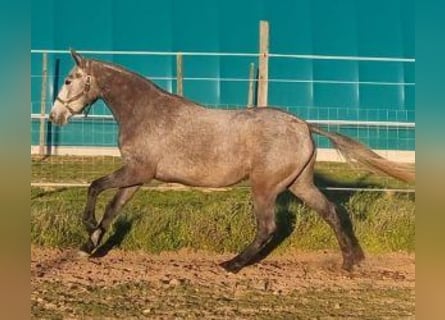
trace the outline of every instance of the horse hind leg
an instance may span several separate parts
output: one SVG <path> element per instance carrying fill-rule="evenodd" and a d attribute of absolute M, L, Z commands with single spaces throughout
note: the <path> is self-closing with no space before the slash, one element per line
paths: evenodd
<path fill-rule="evenodd" d="M 313 167 L 315 160 L 314 156 L 309 166 L 307 166 L 303 172 L 293 184 L 288 188 L 291 192 L 319 214 L 323 219 L 334 231 L 343 256 L 343 263 L 342 268 L 349 271 L 352 270 L 353 265 L 358 263 L 364 259 L 364 253 L 354 233 L 351 221 L 344 208 L 337 206 L 328 200 L 313 183 Z M 340 210 L 344 211 L 340 215 Z"/>
<path fill-rule="evenodd" d="M 280 166 L 274 161 L 270 162 L 263 162 L 260 166 L 255 168 L 254 173 L 250 177 L 254 207 L 253 209 L 257 222 L 257 228 L 254 240 L 238 255 L 234 258 L 221 264 L 223 268 L 230 272 L 236 273 L 244 267 L 256 261 L 256 259 L 273 237 L 277 229 L 275 218 L 275 203 L 278 195 L 286 189 L 304 170 L 307 163 L 304 159 L 310 160 L 313 152 L 313 147 L 311 143 L 303 150 L 307 152 L 299 152 L 299 150 L 290 150 L 280 155 L 281 158 L 279 162 Z M 298 154 L 300 157 L 300 161 L 294 161 L 294 156 Z M 312 143 L 310 139 L 305 142 Z"/>

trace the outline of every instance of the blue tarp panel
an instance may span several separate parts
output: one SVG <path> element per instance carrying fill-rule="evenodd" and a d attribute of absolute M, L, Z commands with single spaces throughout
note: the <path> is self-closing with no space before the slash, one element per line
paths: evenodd
<path fill-rule="evenodd" d="M 258 53 L 259 20 L 268 20 L 270 24 L 270 53 L 281 54 L 414 58 L 414 0 L 335 1 L 329 0 L 227 0 L 99 1 L 79 0 L 73 2 L 50 0 L 32 0 L 32 49 L 66 50 L 71 47 L 80 50 L 129 50 L 181 52 L 225 52 Z M 302 59 L 271 57 L 269 63 L 269 104 L 283 108 L 305 119 L 414 122 L 414 63 L 399 61 L 374 61 Z M 249 64 L 258 60 L 254 57 L 214 56 L 184 56 L 184 93 L 188 98 L 212 107 L 243 108 L 247 102 Z M 60 145 L 80 145 L 111 146 L 116 145 L 117 126 L 108 120 L 85 120 L 61 129 L 51 128 L 48 142 Z M 152 56 L 106 55 L 90 55 L 120 64 L 153 79 L 160 86 L 170 91 L 176 91 L 176 61 L 174 56 Z M 332 127 L 353 136 L 374 148 L 385 149 L 414 150 L 414 128 L 378 128 Z M 68 54 L 49 54 L 48 110 L 62 80 L 73 65 Z M 40 113 L 42 55 L 34 52 L 31 56 L 31 113 Z M 32 120 L 31 134 L 32 144 L 38 144 L 38 120 Z M 92 114 L 110 114 L 102 102 L 98 102 L 93 108 Z M 327 142 L 321 138 L 319 145 L 327 147 Z"/>

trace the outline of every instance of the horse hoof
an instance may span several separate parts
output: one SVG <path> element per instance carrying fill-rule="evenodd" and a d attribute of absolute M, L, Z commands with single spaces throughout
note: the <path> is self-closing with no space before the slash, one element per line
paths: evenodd
<path fill-rule="evenodd" d="M 235 261 L 229 260 L 231 261 L 226 261 L 219 264 L 225 271 L 235 274 L 239 272 L 243 267 L 241 264 Z"/>
<path fill-rule="evenodd" d="M 352 260 L 348 260 L 344 261 L 342 265 L 342 269 L 348 272 L 352 272 L 353 271 L 353 267 L 354 263 Z"/>
<path fill-rule="evenodd" d="M 354 264 L 359 265 L 365 258 L 364 252 L 360 249 L 359 249 L 355 251 L 353 255 L 353 260 Z"/>
<path fill-rule="evenodd" d="M 80 258 L 85 259 L 90 257 L 90 253 L 88 253 L 80 249 L 77 253 Z"/>
<path fill-rule="evenodd" d="M 89 240 L 83 245 L 82 245 L 79 251 L 79 255 L 83 255 L 85 257 L 90 256 L 92 252 L 93 252 L 96 247 L 92 241 L 90 240 Z"/>

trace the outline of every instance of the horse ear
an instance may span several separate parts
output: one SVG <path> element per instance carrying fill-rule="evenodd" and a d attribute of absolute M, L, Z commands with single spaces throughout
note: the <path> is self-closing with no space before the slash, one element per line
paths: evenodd
<path fill-rule="evenodd" d="M 70 49 L 70 51 L 71 55 L 75 62 L 78 67 L 82 67 L 83 63 L 83 57 L 79 54 L 73 49 Z"/>

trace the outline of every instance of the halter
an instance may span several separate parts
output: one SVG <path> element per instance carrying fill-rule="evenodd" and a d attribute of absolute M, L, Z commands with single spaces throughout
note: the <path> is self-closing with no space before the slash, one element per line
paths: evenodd
<path fill-rule="evenodd" d="M 70 103 L 79 99 L 88 93 L 91 87 L 91 77 L 88 73 L 86 77 L 86 82 L 83 91 L 68 99 L 69 100 L 65 100 L 61 99 L 58 95 L 56 98 L 56 100 L 62 103 L 62 104 L 72 115 L 80 113 L 76 111 L 69 106 Z"/>

